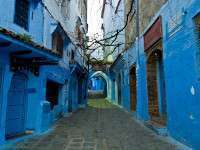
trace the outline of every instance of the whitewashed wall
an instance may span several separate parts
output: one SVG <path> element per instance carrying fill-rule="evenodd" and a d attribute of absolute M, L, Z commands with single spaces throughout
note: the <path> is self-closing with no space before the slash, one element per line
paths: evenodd
<path fill-rule="evenodd" d="M 108 0 L 108 4 L 106 4 L 105 9 L 103 21 L 105 29 L 105 36 L 106 34 L 109 38 L 110 32 L 113 35 L 117 29 L 120 29 L 124 27 L 124 0 L 121 0 L 120 4 L 118 8 L 117 13 L 115 13 L 116 8 L 119 0 Z M 109 57 L 108 60 L 111 61 L 115 60 L 117 55 L 124 49 L 124 45 L 122 45 L 113 53 L 112 57 Z M 125 43 L 125 32 L 123 31 L 124 32 L 120 32 L 115 43 L 115 44 L 120 42 L 121 43 Z M 107 46 L 107 52 L 112 51 L 113 47 L 108 48 Z"/>
<path fill-rule="evenodd" d="M 53 18 L 60 23 L 63 28 L 70 38 L 75 45 L 77 43 L 75 38 L 76 38 L 75 32 L 77 19 L 80 17 L 84 29 L 86 33 L 87 31 L 87 13 L 86 15 L 87 10 L 87 6 L 82 8 L 79 7 L 81 7 L 80 4 L 83 3 L 84 0 L 70 0 L 66 0 L 66 3 L 62 3 L 62 0 L 43 0 L 43 3 L 46 8 L 45 12 L 50 14 L 52 18 Z M 78 62 L 82 64 L 83 64 L 83 59 L 81 59 L 82 54 L 83 56 L 83 51 L 79 48 L 74 46 L 70 46 L 70 49 L 75 50 L 75 59 L 80 61 Z M 84 1 L 88 1 L 86 0 Z"/>

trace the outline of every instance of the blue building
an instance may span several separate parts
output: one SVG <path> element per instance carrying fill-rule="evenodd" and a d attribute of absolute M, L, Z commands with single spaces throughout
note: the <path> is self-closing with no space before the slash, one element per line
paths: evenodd
<path fill-rule="evenodd" d="M 0 143 L 4 142 L 8 139 L 21 135 L 25 135 L 30 132 L 35 133 L 39 133 L 45 131 L 50 128 L 53 123 L 62 116 L 67 116 L 69 111 L 74 111 L 79 107 L 84 107 L 86 103 L 87 76 L 87 72 L 85 68 L 85 59 L 77 52 L 77 48 L 68 35 L 61 22 L 54 17 L 42 1 L 38 0 L 14 0 L 6 1 L 0 0 L 0 54 Z M 81 92 L 83 94 L 77 94 Z"/>
<path fill-rule="evenodd" d="M 186 1 L 181 1 L 169 1 L 165 3 L 152 19 L 149 25 L 145 30 L 129 49 L 121 53 L 115 60 L 110 69 L 110 73 L 106 75 L 111 79 L 111 87 L 112 91 L 111 101 L 129 111 L 136 117 L 155 130 L 160 133 L 169 135 L 181 142 L 195 149 L 200 149 L 200 136 L 199 132 L 200 126 L 200 103 L 198 77 L 199 79 L 199 52 L 200 16 L 200 4 L 198 0 Z"/>

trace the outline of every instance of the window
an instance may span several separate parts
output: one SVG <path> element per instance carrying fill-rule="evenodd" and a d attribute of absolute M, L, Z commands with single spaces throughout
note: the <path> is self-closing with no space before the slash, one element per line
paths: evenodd
<path fill-rule="evenodd" d="M 67 13 L 66 12 L 67 8 L 66 10 L 67 5 L 67 1 L 65 0 L 63 0 L 61 4 L 61 12 L 64 18 L 66 18 Z"/>
<path fill-rule="evenodd" d="M 61 7 L 61 12 L 64 18 L 65 19 L 69 18 L 70 14 L 70 0 L 62 0 Z"/>
<path fill-rule="evenodd" d="M 54 107 L 54 106 L 58 105 L 59 97 L 59 95 L 60 85 L 54 82 L 48 80 L 47 82 L 46 89 L 46 98 L 48 102 L 49 100 L 51 107 L 51 111 Z"/>
<path fill-rule="evenodd" d="M 28 26 L 29 14 L 29 0 L 16 0 L 15 6 L 15 10 L 14 23 L 15 23 L 20 26 L 27 30 L 28 30 Z"/>
<path fill-rule="evenodd" d="M 75 55 L 74 52 L 75 51 L 72 51 L 71 56 L 71 60 L 74 60 Z"/>
<path fill-rule="evenodd" d="M 63 52 L 64 42 L 59 32 L 54 32 L 52 36 L 52 48 L 54 51 L 59 53 L 60 54 L 64 53 Z"/>

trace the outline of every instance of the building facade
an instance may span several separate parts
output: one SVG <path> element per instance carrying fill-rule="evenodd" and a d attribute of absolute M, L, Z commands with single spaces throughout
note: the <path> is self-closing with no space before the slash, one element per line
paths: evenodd
<path fill-rule="evenodd" d="M 108 38 L 104 41 L 106 45 L 112 42 L 113 43 L 112 45 L 114 46 L 108 46 L 104 47 L 104 56 L 108 62 L 112 62 L 117 58 L 118 54 L 122 52 L 124 49 L 125 36 L 125 31 L 123 29 L 125 25 L 124 18 L 125 20 L 124 9 L 124 0 L 119 0 L 121 1 L 115 0 L 103 0 L 103 4 L 101 13 L 101 17 L 103 21 L 102 28 L 102 30 L 104 38 Z M 112 35 L 117 34 L 116 31 L 117 30 L 122 30 L 116 37 L 116 39 L 114 38 L 110 38 Z M 114 52 L 113 49 L 116 49 Z"/>
<path fill-rule="evenodd" d="M 127 27 L 125 31 L 125 41 L 133 41 L 131 45 L 126 43 L 125 50 L 114 61 L 110 69 L 110 73 L 108 75 L 112 83 L 112 94 L 111 101 L 119 105 L 134 114 L 134 116 L 143 121 L 147 125 L 156 130 L 156 132 L 164 135 L 168 134 L 177 140 L 195 149 L 200 149 L 199 142 L 200 142 L 199 131 L 200 124 L 199 113 L 199 87 L 198 83 L 199 65 L 199 32 L 200 4 L 198 0 L 187 0 L 183 1 L 179 0 L 157 1 L 153 1 L 146 5 L 147 1 L 145 0 L 140 0 L 139 7 L 139 20 L 136 15 Z M 131 1 L 125 1 L 125 12 L 127 12 L 127 4 L 131 3 Z M 135 3 L 135 11 L 137 11 L 137 3 Z M 137 28 L 137 20 L 139 23 L 139 28 Z"/>
<path fill-rule="evenodd" d="M 0 56 L 0 110 L 0 143 L 17 136 L 21 135 L 25 135 L 29 133 L 40 133 L 49 129 L 57 119 L 63 116 L 67 116 L 70 111 L 75 111 L 80 107 L 84 107 L 86 103 L 87 75 L 86 64 L 86 60 L 84 56 L 84 51 L 77 45 L 83 44 L 85 36 L 87 32 L 87 7 L 85 0 L 81 0 L 77 3 L 66 0 L 60 1 L 44 1 L 14 0 L 6 1 L 0 0 L 0 49 L 1 49 Z M 73 9 L 69 6 L 74 6 Z"/>

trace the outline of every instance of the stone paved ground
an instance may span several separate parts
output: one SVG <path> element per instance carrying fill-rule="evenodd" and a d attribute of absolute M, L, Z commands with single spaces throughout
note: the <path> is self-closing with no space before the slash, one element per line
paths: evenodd
<path fill-rule="evenodd" d="M 54 128 L 54 130 L 47 134 L 40 136 L 36 136 L 30 139 L 22 141 L 18 143 L 2 147 L 3 150 L 42 150 L 175 150 L 176 146 L 172 145 L 161 139 L 148 129 L 139 124 L 132 119 L 131 115 L 104 100 L 89 100 L 89 107 L 85 109 L 82 109 L 72 114 L 69 118 L 64 118 L 57 122 Z"/>

